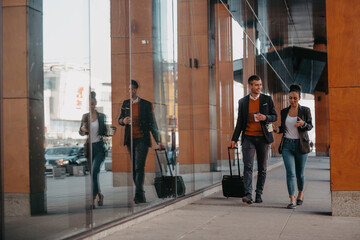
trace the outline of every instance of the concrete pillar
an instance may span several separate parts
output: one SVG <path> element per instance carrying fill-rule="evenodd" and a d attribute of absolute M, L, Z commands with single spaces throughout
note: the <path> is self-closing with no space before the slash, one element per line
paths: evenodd
<path fill-rule="evenodd" d="M 216 122 L 209 116 L 214 116 L 216 109 L 214 99 L 213 83 L 209 81 L 209 67 L 208 10 L 208 0 L 200 0 L 198 1 L 178 1 L 178 88 L 179 124 L 179 151 L 180 173 L 209 172 L 211 164 L 211 152 L 212 146 L 216 149 Z"/>
<path fill-rule="evenodd" d="M 116 124 L 121 112 L 121 107 L 124 100 L 130 97 L 129 89 L 130 81 L 130 50 L 129 13 L 129 1 L 123 0 L 111 0 L 111 20 L 111 73 L 112 79 L 111 79 L 112 113 L 112 122 Z M 132 170 L 130 156 L 125 146 L 123 146 L 124 132 L 124 127 L 117 125 L 117 133 L 112 138 L 112 162 L 113 182 L 113 186 L 131 186 L 132 182 L 130 177 Z"/>
<path fill-rule="evenodd" d="M 336 216 L 360 216 L 360 183 L 359 179 L 360 173 L 360 155 L 359 150 L 360 134 L 360 127 L 359 123 L 360 119 L 359 105 L 360 101 L 360 82 L 358 77 L 360 74 L 360 69 L 356 66 L 360 66 L 360 59 L 356 56 L 357 52 L 353 49 L 360 49 L 360 43 L 358 40 L 360 36 L 360 29 L 355 26 L 358 21 L 359 6 L 357 0 L 348 0 L 346 3 L 335 0 L 326 0 L 327 26 L 328 73 L 329 89 L 329 107 L 330 129 L 330 155 L 332 203 L 332 214 Z M 349 42 L 351 47 L 344 47 L 345 42 Z"/>
<path fill-rule="evenodd" d="M 328 87 L 324 86 L 321 88 L 326 88 L 321 91 L 314 90 L 315 108 L 315 127 L 316 135 L 315 133 L 316 138 L 315 142 L 316 156 L 329 156 L 330 152 L 329 153 L 330 148 L 329 115 L 329 104 Z M 313 46 L 314 51 L 315 50 L 327 52 L 327 48 L 325 43 L 318 43 Z M 323 83 L 328 83 L 328 75 L 325 68 L 323 75 L 322 74 L 318 84 Z"/>
<path fill-rule="evenodd" d="M 277 113 L 277 122 L 274 123 L 278 126 L 282 125 L 281 124 L 281 117 L 280 113 L 283 108 L 287 107 L 288 102 L 287 101 L 287 97 L 285 93 L 283 92 L 276 92 L 278 93 L 274 93 L 272 97 L 275 107 L 275 109 Z M 279 134 L 273 133 L 274 141 L 271 145 L 271 156 L 276 157 L 280 157 L 282 156 L 278 153 L 278 149 L 282 138 L 282 134 Z"/>
<path fill-rule="evenodd" d="M 138 95 L 142 98 L 154 103 L 153 55 L 152 30 L 152 1 L 142 1 L 139 3 L 130 2 L 130 16 L 129 13 L 129 0 L 111 0 L 111 40 L 112 98 L 112 121 L 117 124 L 120 114 L 123 101 L 130 98 L 129 88 L 130 84 L 130 78 L 136 80 L 139 84 Z M 120 130 L 113 137 L 113 151 L 112 160 L 113 186 L 132 186 L 132 166 L 129 154 L 127 148 L 123 144 L 125 128 L 118 125 L 117 129 Z M 152 184 L 155 174 L 155 153 L 150 148 L 146 162 L 145 171 L 146 173 L 145 184 Z M 131 29 L 129 29 L 129 15 L 131 23 Z"/>
<path fill-rule="evenodd" d="M 278 77 L 275 74 L 273 70 L 266 65 L 265 66 L 265 71 L 267 75 L 267 77 L 266 81 L 264 85 L 266 84 L 270 92 L 273 92 L 272 97 L 277 114 L 277 122 L 274 123 L 278 126 L 282 125 L 281 124 L 281 118 L 280 114 L 281 110 L 288 106 L 288 100 L 287 96 L 283 90 L 281 90 L 285 88 L 281 85 L 283 84 L 278 81 Z M 274 141 L 271 145 L 271 156 L 276 157 L 280 157 L 282 156 L 278 153 L 278 149 L 282 138 L 282 134 L 279 134 L 273 133 Z M 273 39 L 272 41 L 274 45 L 270 47 L 269 46 L 268 52 L 277 51 L 283 48 L 283 42 L 278 39 Z"/>
<path fill-rule="evenodd" d="M 191 53 L 191 27 L 190 19 L 191 15 L 190 9 L 191 5 L 189 1 L 178 1 L 178 42 L 178 112 L 179 120 L 178 118 L 179 130 L 179 156 L 180 170 L 184 172 L 191 172 L 192 166 L 194 162 L 194 152 L 193 111 L 192 103 L 193 101 L 192 69 L 192 65 L 193 61 Z M 206 87 L 202 88 L 206 90 Z"/>
<path fill-rule="evenodd" d="M 253 43 L 255 43 L 256 39 L 256 28 L 253 28 L 252 24 L 247 24 L 252 27 L 250 28 L 246 27 L 244 31 L 244 45 L 243 68 L 243 77 L 244 95 L 245 95 L 249 94 L 248 83 L 248 78 L 252 75 L 256 74 L 256 49 Z"/>
<path fill-rule="evenodd" d="M 215 34 L 216 62 L 215 71 L 216 69 L 216 108 L 217 116 L 216 120 L 217 136 L 217 160 L 228 160 L 228 155 L 227 148 L 230 143 L 234 129 L 234 120 L 233 91 L 233 71 L 232 48 L 232 22 L 230 14 L 223 4 L 215 4 Z"/>
<path fill-rule="evenodd" d="M 315 103 L 315 124 L 316 138 L 315 142 L 316 154 L 318 156 L 329 156 L 330 147 L 329 116 L 329 98 L 328 94 L 319 91 L 315 91 L 314 93 Z"/>
<path fill-rule="evenodd" d="M 44 172 L 44 124 L 43 101 L 43 61 L 42 18 L 42 0 L 28 1 L 16 1 L 6 0 L 2 2 L 3 24 L 3 67 L 3 137 L 7 140 L 3 144 L 4 152 L 4 183 L 5 216 L 28 216 L 32 214 L 46 213 L 45 179 Z"/>

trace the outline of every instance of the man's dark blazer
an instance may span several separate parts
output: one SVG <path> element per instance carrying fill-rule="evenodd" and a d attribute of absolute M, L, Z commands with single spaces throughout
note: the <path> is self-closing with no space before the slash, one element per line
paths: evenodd
<path fill-rule="evenodd" d="M 152 103 L 144 99 L 140 99 L 139 104 L 139 119 L 140 129 L 145 139 L 145 142 L 148 147 L 151 147 L 151 143 L 150 132 L 151 132 L 157 144 L 159 141 L 159 133 L 156 122 L 154 117 Z M 120 116 L 118 120 L 120 125 L 125 126 L 124 145 L 130 145 L 131 137 L 130 139 L 131 133 L 131 126 L 123 124 L 122 120 L 126 117 L 130 117 L 130 99 L 126 99 L 123 103 Z"/>
<path fill-rule="evenodd" d="M 312 121 L 311 113 L 309 108 L 304 106 L 303 106 L 298 105 L 298 117 L 302 119 L 305 123 L 305 125 L 301 127 L 298 127 L 299 136 L 300 140 L 300 150 L 303 154 L 308 153 L 310 152 L 310 148 L 308 132 L 306 131 L 310 131 L 313 128 Z M 284 133 L 287 131 L 285 122 L 289 112 L 291 106 L 288 107 L 281 110 L 281 125 L 279 129 L 278 133 Z M 279 149 L 279 153 L 283 152 L 282 151 L 282 144 L 281 144 Z M 282 138 L 282 142 L 283 142 L 285 134 L 283 134 Z"/>
<path fill-rule="evenodd" d="M 274 141 L 272 133 L 267 131 L 266 124 L 277 121 L 277 116 L 273 101 L 272 101 L 271 97 L 260 93 L 260 101 L 259 112 L 267 117 L 265 121 L 260 121 L 261 126 L 265 139 L 267 143 L 271 143 Z M 238 115 L 236 126 L 233 134 L 232 141 L 237 142 L 240 135 L 243 132 L 241 139 L 241 142 L 243 142 L 248 121 L 249 107 L 250 96 L 248 95 L 239 100 L 239 104 Z"/>

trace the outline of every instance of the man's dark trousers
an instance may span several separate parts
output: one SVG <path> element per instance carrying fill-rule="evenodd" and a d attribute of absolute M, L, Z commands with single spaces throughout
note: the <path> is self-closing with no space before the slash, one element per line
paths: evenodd
<path fill-rule="evenodd" d="M 133 165 L 133 179 L 135 186 L 135 197 L 139 198 L 143 198 L 144 196 L 144 186 L 143 188 L 145 175 L 144 171 L 146 158 L 148 151 L 148 147 L 144 138 L 136 138 L 138 139 L 133 139 L 132 159 Z M 131 155 L 131 149 L 129 145 L 128 146 L 128 150 Z"/>
<path fill-rule="evenodd" d="M 251 196 L 252 194 L 252 179 L 254 156 L 256 151 L 257 158 L 258 170 L 258 175 L 256 189 L 256 193 L 261 195 L 263 191 L 266 177 L 267 163 L 268 156 L 268 152 L 270 144 L 266 142 L 265 138 L 262 136 L 251 136 L 245 135 L 242 144 L 242 148 L 244 167 L 244 187 L 246 195 Z"/>

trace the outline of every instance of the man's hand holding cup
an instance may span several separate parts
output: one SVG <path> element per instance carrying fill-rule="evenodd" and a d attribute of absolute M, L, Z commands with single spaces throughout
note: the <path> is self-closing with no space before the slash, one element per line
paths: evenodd
<path fill-rule="evenodd" d="M 254 118 L 255 122 L 264 121 L 266 120 L 266 116 L 260 113 L 254 113 Z"/>

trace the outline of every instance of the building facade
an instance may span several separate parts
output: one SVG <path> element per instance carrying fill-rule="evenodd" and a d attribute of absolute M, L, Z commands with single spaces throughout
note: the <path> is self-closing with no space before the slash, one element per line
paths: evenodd
<path fill-rule="evenodd" d="M 223 175 L 229 172 L 227 147 L 230 143 L 237 114 L 237 100 L 248 94 L 247 78 L 255 73 L 263 79 L 263 93 L 271 95 L 278 113 L 288 104 L 286 95 L 292 82 L 300 83 L 305 93 L 314 100 L 315 122 L 315 146 L 317 155 L 330 155 L 331 171 L 332 215 L 360 216 L 360 172 L 358 152 L 359 129 L 358 96 L 359 86 L 356 53 L 360 32 L 355 27 L 358 9 L 356 1 L 314 0 L 307 1 L 257 0 L 246 1 L 200 0 L 195 1 L 183 0 L 105 0 L 54 1 L 48 0 L 20 1 L 2 0 L 1 24 L 1 128 L 1 230 L 3 239 L 59 239 L 89 235 L 111 224 L 168 204 L 219 183 Z M 144 187 L 147 203 L 135 204 L 132 162 L 133 156 L 123 144 L 125 130 L 118 122 L 123 102 L 131 96 L 130 85 L 132 78 L 139 83 L 138 95 L 152 103 L 153 111 L 161 142 L 166 147 L 169 164 L 162 157 L 159 166 L 154 149 L 156 144 L 153 138 L 146 158 Z M 78 134 L 82 115 L 90 110 L 89 91 L 96 91 L 97 110 L 107 116 L 106 126 L 116 126 L 115 134 L 104 139 L 108 143 L 105 161 L 100 170 L 99 179 L 101 191 L 104 195 L 104 205 L 91 208 L 92 190 L 91 172 L 71 159 L 83 159 L 83 155 L 53 156 L 57 163 L 47 170 L 49 148 L 71 149 L 82 146 L 86 139 Z M 171 175 L 182 176 L 186 188 L 185 195 L 159 198 L 154 186 L 154 179 L 162 174 Z M 276 136 L 271 148 L 271 156 L 276 157 L 280 138 Z"/>

